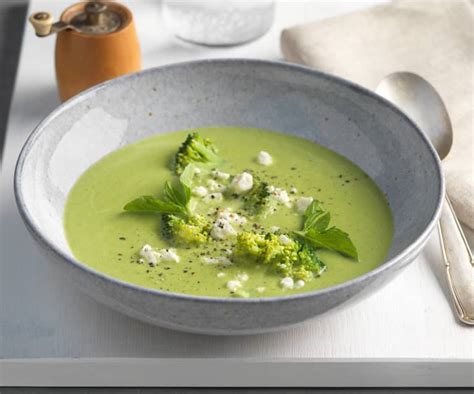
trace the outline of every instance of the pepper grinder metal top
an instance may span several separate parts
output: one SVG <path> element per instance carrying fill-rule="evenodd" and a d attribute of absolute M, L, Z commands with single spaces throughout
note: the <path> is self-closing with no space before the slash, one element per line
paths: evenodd
<path fill-rule="evenodd" d="M 81 33 L 94 35 L 99 34 L 108 34 L 118 30 L 123 23 L 122 16 L 109 7 L 104 3 L 97 1 L 92 1 L 85 4 L 83 11 L 78 13 L 71 18 L 69 22 L 61 21 L 53 22 L 53 17 L 47 12 L 38 12 L 31 15 L 29 19 L 35 29 L 36 33 L 39 37 L 45 37 L 67 29 L 70 29 Z"/>

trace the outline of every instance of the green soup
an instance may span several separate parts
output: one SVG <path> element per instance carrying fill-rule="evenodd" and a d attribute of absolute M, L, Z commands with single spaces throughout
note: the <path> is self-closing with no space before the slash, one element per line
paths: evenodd
<path fill-rule="evenodd" d="M 67 239 L 75 257 L 92 268 L 115 278 L 148 288 L 188 294 L 223 297 L 235 296 L 235 292 L 229 289 L 228 282 L 246 275 L 241 287 L 249 297 L 266 297 L 306 292 L 331 286 L 350 280 L 375 268 L 384 261 L 391 243 L 393 227 L 391 213 L 384 195 L 375 184 L 362 170 L 345 158 L 319 145 L 303 139 L 265 130 L 228 127 L 198 129 L 200 134 L 212 140 L 219 148 L 219 155 L 226 159 L 218 170 L 237 175 L 245 170 L 277 187 L 287 190 L 290 200 L 310 195 L 318 200 L 331 213 L 331 223 L 349 234 L 358 252 L 358 261 L 329 250 L 318 250 L 318 256 L 326 265 L 326 271 L 298 288 L 281 287 L 281 277 L 260 264 L 208 264 L 209 259 L 220 258 L 228 252 L 232 239 L 222 243 L 215 241 L 201 245 L 181 247 L 171 245 L 162 235 L 162 224 L 159 215 L 123 212 L 126 203 L 141 195 L 161 195 L 165 182 L 174 176 L 170 164 L 178 148 L 190 131 L 183 131 L 152 137 L 130 145 L 110 154 L 95 164 L 84 173 L 71 190 L 66 204 L 64 221 Z M 291 207 L 280 206 L 273 214 L 259 220 L 258 226 L 265 228 L 279 228 L 287 233 L 302 227 L 302 216 Z M 145 243 L 157 249 L 174 247 L 180 262 L 168 262 L 151 265 L 139 258 L 138 253 Z M 271 154 L 273 164 L 266 166 L 259 164 L 255 158 L 261 150 Z M 196 209 L 204 212 L 208 207 L 200 199 Z M 235 202 L 231 200 L 224 204 L 232 207 Z"/>

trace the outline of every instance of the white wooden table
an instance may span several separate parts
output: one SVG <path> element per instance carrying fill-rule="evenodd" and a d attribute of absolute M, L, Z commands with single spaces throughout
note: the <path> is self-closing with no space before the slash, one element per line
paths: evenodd
<path fill-rule="evenodd" d="M 27 25 L 25 34 L 9 122 L 1 177 L 0 224 L 0 384 L 29 386 L 327 386 L 474 386 L 473 355 L 474 331 L 455 322 L 445 290 L 438 240 L 434 235 L 422 255 L 400 275 L 383 289 L 356 304 L 349 304 L 291 330 L 272 334 L 242 337 L 208 337 L 169 331 L 136 321 L 106 308 L 59 280 L 51 266 L 40 258 L 18 215 L 13 198 L 12 181 L 15 162 L 23 143 L 36 124 L 59 103 L 56 93 L 53 66 L 54 38 L 37 39 L 31 27 Z M 239 47 L 215 49 L 187 44 L 175 39 L 163 28 L 157 1 L 129 0 L 128 4 L 134 12 L 146 67 L 192 59 L 216 57 L 250 57 L 280 59 L 279 33 L 283 27 L 365 7 L 374 2 L 287 2 L 278 4 L 275 24 L 268 34 L 256 42 Z M 49 1 L 31 0 L 30 11 L 49 10 L 57 17 L 69 1 Z"/>

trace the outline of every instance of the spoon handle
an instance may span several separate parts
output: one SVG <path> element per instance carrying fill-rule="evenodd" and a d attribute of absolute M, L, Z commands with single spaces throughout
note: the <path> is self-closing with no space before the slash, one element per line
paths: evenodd
<path fill-rule="evenodd" d="M 470 325 L 474 325 L 474 264 L 472 252 L 447 194 L 438 226 L 441 247 L 446 270 L 447 280 L 453 301 L 459 320 L 464 323 Z"/>

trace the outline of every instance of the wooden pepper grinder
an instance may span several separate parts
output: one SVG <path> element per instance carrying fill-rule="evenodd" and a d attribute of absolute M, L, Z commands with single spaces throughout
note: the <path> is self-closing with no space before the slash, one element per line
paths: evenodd
<path fill-rule="evenodd" d="M 141 69 L 141 57 L 132 14 L 124 5 L 114 2 L 106 2 L 93 1 L 74 4 L 65 10 L 62 14 L 59 21 L 54 23 L 51 15 L 46 12 L 38 12 L 31 15 L 29 19 L 39 37 L 44 37 L 57 33 L 55 56 L 55 65 L 58 88 L 60 97 L 63 101 L 84 90 L 101 82 Z"/>

